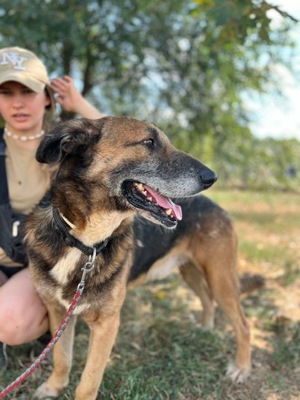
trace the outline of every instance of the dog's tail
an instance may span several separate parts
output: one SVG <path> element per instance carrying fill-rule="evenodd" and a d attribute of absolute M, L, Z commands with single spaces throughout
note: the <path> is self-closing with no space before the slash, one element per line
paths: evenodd
<path fill-rule="evenodd" d="M 243 293 L 247 293 L 257 289 L 259 289 L 265 286 L 265 279 L 262 275 L 258 274 L 251 275 L 249 274 L 244 274 L 240 279 L 240 292 Z"/>

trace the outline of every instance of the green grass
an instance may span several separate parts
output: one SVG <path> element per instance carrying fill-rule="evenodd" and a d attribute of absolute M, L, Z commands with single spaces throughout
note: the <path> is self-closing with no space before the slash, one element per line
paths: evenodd
<path fill-rule="evenodd" d="M 276 260 L 277 265 L 280 260 L 280 265 L 287 258 L 289 253 L 275 246 L 271 246 L 263 247 L 258 246 L 256 242 L 244 239 L 240 239 L 239 246 L 242 253 L 249 259 L 253 262 L 257 263 L 258 262 L 271 262 Z"/>
<path fill-rule="evenodd" d="M 273 191 L 273 190 L 257 192 L 255 191 L 245 191 L 233 190 L 227 191 L 213 188 L 208 191 L 204 194 L 214 199 L 216 202 L 225 204 L 228 206 L 234 206 L 237 208 L 241 208 L 247 205 L 250 210 L 258 203 L 261 202 L 270 207 L 276 206 L 284 204 L 293 206 L 299 204 L 299 199 L 300 195 L 296 193 L 284 192 Z"/>
<path fill-rule="evenodd" d="M 299 270 L 300 250 L 296 243 L 299 234 L 300 220 L 300 195 L 292 193 L 260 192 L 221 192 L 212 190 L 209 194 L 210 197 L 228 210 L 235 221 L 238 231 L 240 253 L 253 263 L 272 263 L 275 268 L 283 268 L 290 271 L 293 280 L 299 276 L 295 270 Z M 287 278 L 285 283 L 289 283 L 289 278 Z"/>
<path fill-rule="evenodd" d="M 221 312 L 217 309 L 216 330 L 212 333 L 202 332 L 197 322 L 202 310 L 195 305 L 193 294 L 182 288 L 182 282 L 176 274 L 166 280 L 137 288 L 129 292 L 122 313 L 120 331 L 104 376 L 98 399 L 107 400 L 254 400 L 293 400 L 300 399 L 299 358 L 300 329 L 299 322 L 289 314 L 290 298 L 298 299 L 296 292 L 299 288 L 300 272 L 300 196 L 284 193 L 221 192 L 213 190 L 207 194 L 230 212 L 234 220 L 239 238 L 239 260 L 245 260 L 240 266 L 240 273 L 263 273 L 267 280 L 266 288 L 242 297 L 243 306 L 253 331 L 253 354 L 254 364 L 253 377 L 245 386 L 237 386 L 230 383 L 224 375 L 227 363 L 234 357 L 235 343 L 231 326 Z M 76 328 L 74 362 L 69 385 L 58 399 L 65 400 L 74 399 L 74 392 L 84 366 L 88 343 L 88 329 L 81 321 Z M 9 347 L 9 369 L 0 379 L 0 386 L 6 386 L 30 365 L 30 345 Z M 46 362 L 8 398 L 26 400 L 33 399 L 34 390 L 47 378 L 51 370 L 51 363 Z M 278 304 L 280 296 L 284 299 Z"/>

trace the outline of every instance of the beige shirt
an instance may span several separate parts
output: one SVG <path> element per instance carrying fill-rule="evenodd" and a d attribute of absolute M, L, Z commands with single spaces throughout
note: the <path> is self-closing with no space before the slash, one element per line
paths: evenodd
<path fill-rule="evenodd" d="M 25 148 L 20 146 L 17 141 L 4 135 L 4 139 L 6 144 L 6 170 L 11 208 L 16 212 L 28 215 L 35 205 L 39 202 L 50 186 L 51 171 L 47 164 L 41 164 L 36 161 L 35 156 L 36 150 Z M 0 265 L 5 266 L 17 266 L 19 265 L 8 257 L 2 248 L 0 248 Z"/>

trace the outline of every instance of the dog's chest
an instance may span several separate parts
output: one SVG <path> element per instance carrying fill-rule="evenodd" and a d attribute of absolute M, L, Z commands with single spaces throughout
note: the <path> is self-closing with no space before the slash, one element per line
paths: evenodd
<path fill-rule="evenodd" d="M 117 302 L 121 299 L 125 290 L 129 268 L 132 263 L 132 254 L 128 248 L 127 241 L 123 242 L 123 246 L 117 246 L 118 250 L 115 251 L 111 241 L 102 253 L 97 255 L 93 266 L 88 262 L 88 258 L 83 256 L 80 250 L 74 248 L 70 248 L 64 257 L 59 260 L 49 273 L 53 283 L 47 292 L 46 299 L 50 297 L 66 309 L 70 307 L 79 285 L 82 281 L 85 266 L 88 271 L 85 276 L 83 292 L 73 314 L 83 314 L 95 310 L 106 312 L 117 298 Z"/>
<path fill-rule="evenodd" d="M 70 278 L 70 276 L 77 272 L 78 267 L 78 263 L 82 253 L 78 249 L 70 248 L 66 256 L 60 259 L 50 272 L 50 274 L 59 285 L 63 286 L 67 284 Z"/>

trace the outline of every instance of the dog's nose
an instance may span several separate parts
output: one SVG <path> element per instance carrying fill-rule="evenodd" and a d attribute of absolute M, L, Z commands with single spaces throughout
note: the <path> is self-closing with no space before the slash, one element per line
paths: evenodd
<path fill-rule="evenodd" d="M 209 188 L 211 186 L 216 182 L 217 178 L 217 174 L 213 171 L 207 168 L 208 169 L 206 169 L 200 173 L 200 177 L 205 189 Z"/>

